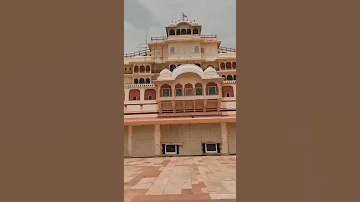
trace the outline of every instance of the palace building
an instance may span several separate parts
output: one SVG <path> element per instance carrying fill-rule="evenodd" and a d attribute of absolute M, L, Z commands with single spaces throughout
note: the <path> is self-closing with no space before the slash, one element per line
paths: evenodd
<path fill-rule="evenodd" d="M 124 151 L 125 157 L 135 157 L 203 155 L 211 155 L 218 154 L 223 155 L 236 154 L 236 49 L 222 47 L 216 35 L 202 35 L 202 25 L 197 22 L 183 19 L 169 24 L 166 28 L 166 36 L 158 37 L 151 37 L 146 50 L 124 55 Z"/>

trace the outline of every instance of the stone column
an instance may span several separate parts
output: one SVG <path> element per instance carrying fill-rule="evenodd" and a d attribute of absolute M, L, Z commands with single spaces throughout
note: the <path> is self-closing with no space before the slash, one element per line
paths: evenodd
<path fill-rule="evenodd" d="M 234 97 L 236 100 L 236 84 L 234 85 L 232 85 L 234 93 Z"/>
<path fill-rule="evenodd" d="M 171 97 L 175 97 L 176 95 L 176 93 L 175 84 L 172 84 L 171 87 L 171 95 L 172 93 Z"/>
<path fill-rule="evenodd" d="M 133 130 L 133 126 L 129 125 L 128 128 L 128 153 L 129 157 L 132 157 L 132 142 Z"/>
<path fill-rule="evenodd" d="M 140 88 L 140 101 L 144 101 L 145 99 L 144 100 L 145 96 L 145 88 Z"/>
<path fill-rule="evenodd" d="M 222 122 L 220 123 L 221 125 L 221 130 L 222 142 L 222 146 L 221 153 L 223 154 L 227 154 L 229 153 L 228 144 L 227 137 L 228 135 L 227 126 L 226 122 Z"/>
<path fill-rule="evenodd" d="M 160 84 L 159 86 L 155 86 L 155 88 L 154 88 L 156 91 L 156 99 L 159 100 L 160 100 L 161 94 L 162 94 L 161 89 L 160 85 L 161 86 Z"/>
<path fill-rule="evenodd" d="M 218 90 L 218 94 L 221 98 L 222 96 L 222 85 L 218 84 L 217 83 Z"/>
<path fill-rule="evenodd" d="M 155 156 L 160 156 L 161 154 L 161 139 L 160 124 L 155 124 L 154 127 L 154 144 L 155 152 Z"/>
<path fill-rule="evenodd" d="M 129 101 L 129 91 L 130 91 L 127 87 L 125 90 L 125 101 Z"/>

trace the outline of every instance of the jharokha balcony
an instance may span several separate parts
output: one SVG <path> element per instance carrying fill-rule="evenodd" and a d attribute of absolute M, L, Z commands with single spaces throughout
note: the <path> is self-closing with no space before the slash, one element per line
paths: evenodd
<path fill-rule="evenodd" d="M 185 65 L 181 65 L 176 68 L 172 72 L 167 69 L 161 70 L 159 77 L 153 81 L 157 93 L 159 113 L 159 116 L 190 116 L 213 115 L 221 115 L 220 107 L 222 95 L 221 84 L 224 78 L 219 76 L 215 69 L 209 67 L 204 71 L 196 65 L 187 64 Z"/>

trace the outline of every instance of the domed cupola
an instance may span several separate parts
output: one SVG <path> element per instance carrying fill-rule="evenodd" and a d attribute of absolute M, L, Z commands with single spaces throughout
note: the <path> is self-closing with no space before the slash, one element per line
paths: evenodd
<path fill-rule="evenodd" d="M 158 80 L 167 80 L 172 78 L 172 72 L 166 68 L 162 70 L 159 74 Z"/>
<path fill-rule="evenodd" d="M 209 66 L 204 72 L 205 76 L 208 78 L 218 78 L 219 76 L 215 69 L 213 67 Z"/>

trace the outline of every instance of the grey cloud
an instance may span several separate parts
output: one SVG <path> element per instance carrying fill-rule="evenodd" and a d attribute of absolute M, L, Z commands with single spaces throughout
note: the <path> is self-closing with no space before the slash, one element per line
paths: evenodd
<path fill-rule="evenodd" d="M 142 4 L 137 0 L 125 0 L 124 3 L 124 21 L 130 24 L 136 28 L 140 30 L 146 30 L 150 29 L 151 26 L 156 26 L 159 24 L 153 17 L 152 13 Z"/>
<path fill-rule="evenodd" d="M 222 42 L 222 46 L 232 48 L 236 48 L 236 0 L 153 0 L 125 0 L 125 21 L 130 24 L 131 24 L 133 29 L 125 29 L 125 43 L 124 52 L 130 52 L 137 51 L 138 44 L 145 42 L 145 32 L 148 31 L 148 37 L 153 36 L 160 36 L 165 35 L 165 25 L 174 20 L 180 20 L 183 12 L 187 15 L 190 20 L 195 20 L 203 25 L 202 34 L 217 34 L 219 38 Z"/>

